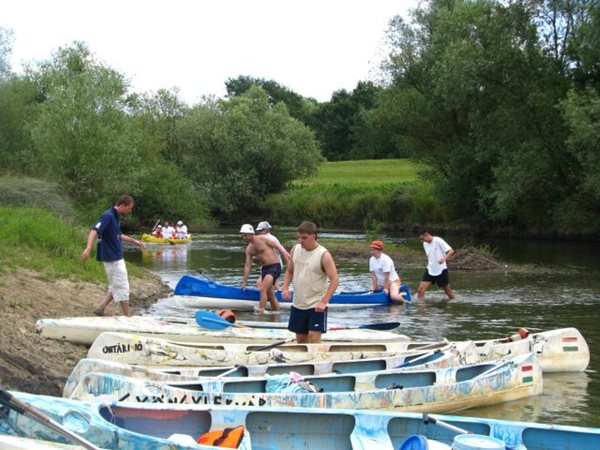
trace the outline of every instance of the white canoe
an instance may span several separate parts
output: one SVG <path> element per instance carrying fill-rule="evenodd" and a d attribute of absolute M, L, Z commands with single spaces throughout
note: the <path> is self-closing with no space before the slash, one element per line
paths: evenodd
<path fill-rule="evenodd" d="M 441 384 L 450 384 L 474 378 L 490 371 L 498 365 L 498 360 L 482 363 L 444 367 L 423 367 L 411 366 L 372 371 L 365 371 L 353 373 L 332 373 L 317 375 L 306 375 L 302 376 L 305 381 L 309 381 L 320 387 L 326 392 L 353 391 L 357 392 L 401 387 L 405 388 Z M 80 377 L 79 381 L 69 392 L 68 397 L 76 399 L 84 399 L 88 390 L 86 386 L 93 379 L 109 374 L 142 380 L 150 385 L 154 384 L 205 392 L 266 392 L 266 385 L 269 380 L 279 376 L 289 377 L 292 372 L 296 376 L 301 376 L 293 371 L 276 374 L 267 374 L 256 376 L 223 376 L 203 377 L 174 380 L 172 375 L 161 373 L 163 380 L 145 378 L 124 375 L 119 367 L 109 364 L 96 364 L 93 370 Z M 535 360 L 535 355 L 529 353 L 531 361 Z"/>
<path fill-rule="evenodd" d="M 532 333 L 525 339 L 512 342 L 507 339 L 484 340 L 474 341 L 478 349 L 482 361 L 498 359 L 531 351 L 536 353 L 541 367 L 544 372 L 579 372 L 585 370 L 589 364 L 590 358 L 589 348 L 584 338 L 576 328 L 563 328 L 536 333 Z"/>
<path fill-rule="evenodd" d="M 486 406 L 540 394 L 543 386 L 542 374 L 534 354 L 528 353 L 508 360 L 457 369 L 439 369 L 441 382 L 437 381 L 436 372 L 387 372 L 365 373 L 363 383 L 369 381 L 380 388 L 361 391 L 352 390 L 353 384 L 347 375 L 332 375 L 313 378 L 325 388 L 325 392 L 296 392 L 298 385 L 289 385 L 294 390 L 280 390 L 279 381 L 287 385 L 287 376 L 281 375 L 277 380 L 273 378 L 260 380 L 250 379 L 238 381 L 217 381 L 200 385 L 193 382 L 176 386 L 112 374 L 89 373 L 72 394 L 72 398 L 83 400 L 111 400 L 129 402 L 206 404 L 242 406 L 300 407 L 307 408 L 388 410 L 419 412 L 446 412 L 457 411 L 473 407 Z M 272 391 L 273 383 L 278 386 Z M 459 374 L 460 369 L 466 372 Z"/>
<path fill-rule="evenodd" d="M 256 377 L 294 372 L 304 375 L 319 375 L 333 373 L 351 374 L 400 368 L 406 370 L 427 369 L 453 367 L 480 362 L 474 345 L 470 340 L 455 344 L 450 344 L 443 348 L 416 350 L 412 353 L 401 354 L 390 357 L 344 361 L 310 361 L 306 362 L 214 367 L 180 366 L 145 366 L 133 365 L 98 359 L 86 358 L 80 360 L 69 376 L 65 384 L 63 395 L 67 398 L 74 388 L 86 374 L 93 372 L 106 372 L 161 382 L 177 382 L 197 380 L 201 378 L 218 377 Z"/>
<path fill-rule="evenodd" d="M 590 358 L 588 344 L 576 328 L 566 328 L 531 334 L 525 339 L 510 342 L 507 338 L 475 341 L 481 362 L 533 352 L 537 355 L 543 371 L 554 372 L 583 371 L 588 366 Z M 195 343 L 188 343 L 184 346 L 177 347 L 173 342 L 148 337 L 149 344 L 142 343 L 140 335 L 133 338 L 120 335 L 116 340 L 108 334 L 100 341 L 96 341 L 88 353 L 88 357 L 145 365 L 184 365 L 199 364 L 208 365 L 206 351 L 194 354 L 193 347 Z M 291 351 L 281 355 L 281 350 L 273 351 L 271 358 L 254 360 L 243 358 L 236 362 L 223 350 L 211 354 L 211 365 L 248 364 L 256 364 L 309 361 L 315 361 L 323 358 L 311 359 L 301 359 Z M 368 347 L 355 347 L 356 355 L 348 359 L 385 357 L 384 343 L 368 343 L 375 352 L 370 352 Z M 404 342 L 409 350 L 424 345 L 432 345 L 431 342 Z M 305 352 L 311 345 L 294 347 Z M 136 351 L 131 345 L 136 345 L 145 351 Z M 128 348 L 118 344 L 129 344 Z M 368 331 L 366 330 L 347 330 L 351 331 Z M 310 349 L 310 353 L 318 353 Z"/>
<path fill-rule="evenodd" d="M 149 316 L 113 316 L 111 317 L 76 317 L 38 320 L 36 324 L 36 331 L 44 337 L 59 340 L 64 340 L 75 343 L 89 345 L 103 332 L 135 333 L 140 335 L 155 336 L 175 341 L 198 342 L 249 342 L 257 344 L 266 344 L 277 341 L 294 339 L 295 335 L 286 329 L 275 329 L 243 327 L 231 327 L 217 331 L 204 329 L 195 324 L 174 323 Z M 331 330 L 321 336 L 324 341 L 347 342 L 365 342 L 376 341 L 380 342 L 409 341 L 408 337 L 398 333 L 364 329 L 348 329 L 344 330 Z"/>
<path fill-rule="evenodd" d="M 301 351 L 283 351 L 278 348 L 246 350 L 248 347 L 238 344 L 223 344 L 220 348 L 194 343 L 176 342 L 145 336 L 121 333 L 104 332 L 96 339 L 88 351 L 88 358 L 102 359 L 131 364 L 148 365 L 169 365 L 173 366 L 184 365 L 214 366 L 235 365 L 254 365 L 274 363 L 288 363 L 331 360 L 341 361 L 394 356 L 398 354 L 401 348 L 414 348 L 415 344 L 406 342 L 394 344 L 393 350 L 387 348 L 387 343 L 373 344 L 349 344 L 347 348 L 340 347 L 340 351 L 322 351 L 328 345 L 312 344 L 316 348 L 312 349 L 310 344 L 296 346 Z"/>

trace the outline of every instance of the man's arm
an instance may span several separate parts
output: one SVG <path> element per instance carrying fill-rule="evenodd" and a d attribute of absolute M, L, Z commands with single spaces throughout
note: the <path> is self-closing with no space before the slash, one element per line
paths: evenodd
<path fill-rule="evenodd" d="M 320 312 L 324 311 L 327 307 L 329 301 L 335 292 L 338 286 L 339 281 L 338 276 L 337 270 L 332 256 L 329 252 L 325 252 L 322 259 L 322 264 L 323 268 L 329 279 L 329 285 L 324 296 L 319 304 L 315 307 L 315 311 Z"/>
<path fill-rule="evenodd" d="M 123 234 L 121 234 L 120 237 L 122 241 L 127 242 L 128 242 L 137 246 L 142 250 L 146 249 L 145 248 L 145 246 L 143 242 L 139 240 L 137 240 L 133 238 Z"/>
<path fill-rule="evenodd" d="M 289 290 L 289 285 L 293 279 L 293 271 L 294 269 L 293 260 L 290 256 L 289 260 L 284 277 L 282 288 L 282 298 L 287 301 L 291 300 L 291 296 Z M 292 251 L 293 253 L 293 248 Z"/>
<path fill-rule="evenodd" d="M 377 277 L 375 273 L 376 272 L 371 272 L 372 290 L 374 292 L 377 290 L 377 286 L 378 282 Z"/>
<path fill-rule="evenodd" d="M 82 253 L 80 257 L 82 261 L 86 261 L 89 257 L 91 253 L 93 245 L 98 235 L 98 233 L 95 229 L 91 229 L 88 235 L 87 243 L 86 247 Z"/>
<path fill-rule="evenodd" d="M 250 249 L 250 247 L 251 243 L 246 249 L 245 253 L 246 257 L 243 272 L 243 277 L 241 286 L 243 290 L 244 289 L 246 288 L 248 277 L 249 277 L 252 265 L 252 255 Z"/>

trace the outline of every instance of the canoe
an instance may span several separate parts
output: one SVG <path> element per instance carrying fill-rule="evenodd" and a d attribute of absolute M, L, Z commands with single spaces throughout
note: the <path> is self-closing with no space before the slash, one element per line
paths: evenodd
<path fill-rule="evenodd" d="M 528 367 L 527 371 L 533 372 L 533 364 L 537 364 L 534 353 L 530 353 L 515 358 L 463 366 L 419 370 L 400 368 L 345 374 L 332 373 L 323 375 L 303 376 L 304 380 L 313 383 L 322 388 L 324 392 L 362 392 L 403 387 L 401 389 L 429 387 L 435 385 L 454 384 L 458 382 L 470 381 L 477 378 L 482 378 L 498 369 L 502 365 L 516 367 L 518 361 L 528 361 L 532 367 Z M 99 391 L 92 392 L 88 386 L 92 384 L 96 386 L 100 385 L 102 378 L 113 375 L 129 380 L 137 379 L 143 385 L 154 390 L 158 386 L 172 388 L 176 388 L 180 390 L 213 393 L 263 393 L 270 392 L 269 383 L 275 379 L 273 375 L 269 375 L 254 377 L 207 377 L 194 379 L 186 381 L 168 382 L 151 381 L 137 377 L 128 377 L 109 371 L 93 371 L 85 375 L 71 393 L 70 398 L 83 400 L 92 398 L 87 397 Z M 289 373 L 274 376 L 288 378 Z M 536 376 L 542 373 L 537 365 L 537 371 Z"/>
<path fill-rule="evenodd" d="M 256 377 L 294 372 L 304 375 L 317 375 L 333 373 L 350 374 L 398 368 L 409 370 L 452 367 L 479 362 L 475 346 L 472 342 L 463 342 L 432 350 L 425 349 L 386 358 L 379 358 L 345 361 L 329 361 L 265 364 L 255 365 L 211 367 L 185 366 L 145 366 L 133 365 L 98 359 L 88 358 L 81 359 L 72 371 L 65 384 L 63 394 L 66 398 L 85 375 L 91 372 L 108 372 L 121 375 L 161 382 L 173 382 L 192 381 L 201 378 L 222 376 L 229 377 Z"/>
<path fill-rule="evenodd" d="M 405 372 L 397 370 L 348 375 L 332 374 L 326 376 L 306 377 L 307 381 L 314 382 L 323 392 L 302 391 L 299 383 L 290 383 L 290 375 L 284 374 L 273 377 L 176 383 L 159 383 L 107 373 L 88 373 L 71 394 L 71 398 L 79 400 L 90 400 L 161 403 L 214 404 L 249 406 L 300 407 L 309 408 L 386 410 L 420 412 L 453 412 L 475 407 L 487 406 L 537 395 L 542 392 L 543 384 L 541 371 L 533 352 L 510 359 L 460 368 L 438 369 L 434 371 L 415 371 Z"/>
<path fill-rule="evenodd" d="M 175 295 L 174 300 L 181 306 L 192 308 L 205 308 L 246 309 L 251 310 L 259 305 L 260 291 L 253 288 L 242 289 L 239 287 L 227 286 L 211 281 L 188 275 L 184 275 L 177 284 L 174 291 Z M 384 292 L 371 293 L 367 291 L 336 293 L 329 302 L 329 308 L 333 309 L 340 308 L 359 308 L 394 304 Z M 291 309 L 291 301 L 283 301 L 280 291 L 275 293 L 282 309 Z M 407 285 L 403 284 L 400 291 L 407 303 L 412 300 L 411 294 Z"/>
<path fill-rule="evenodd" d="M 0 434 L 0 449 L 5 450 L 84 450 L 84 447 L 77 445 L 66 444 L 36 439 L 25 438 L 23 437 Z"/>
<path fill-rule="evenodd" d="M 228 350 L 225 343 L 221 349 L 193 343 L 176 342 L 150 337 L 121 333 L 106 332 L 99 335 L 88 351 L 88 358 L 102 359 L 131 364 L 158 366 L 162 365 L 181 366 L 197 365 L 204 366 L 244 365 L 256 365 L 274 363 L 292 363 L 314 361 L 342 361 L 395 356 L 399 354 L 398 347 L 404 345 L 407 351 L 415 346 L 408 343 L 400 343 L 389 352 L 384 344 L 371 349 L 370 344 L 356 344 L 345 351 L 322 351 L 318 346 L 314 351 L 308 346 L 308 351 L 283 351 L 277 348 L 272 348 L 261 351 L 257 349 L 251 350 L 237 350 L 232 346 L 232 350 Z"/>
<path fill-rule="evenodd" d="M 232 327 L 217 331 L 204 329 L 195 324 L 174 323 L 149 316 L 113 316 L 111 317 L 77 317 L 50 319 L 41 319 L 36 322 L 36 331 L 46 338 L 69 341 L 73 343 L 89 345 L 103 332 L 110 331 L 160 337 L 175 341 L 198 342 L 250 342 L 258 344 L 267 344 L 277 341 L 294 339 L 295 335 L 286 329 L 267 329 Z M 377 341 L 381 342 L 408 341 L 409 337 L 397 333 L 363 329 L 352 329 L 350 330 L 331 330 L 321 336 L 324 341 L 346 342 L 350 341 L 359 342 Z"/>
<path fill-rule="evenodd" d="M 302 449 L 397 450 L 416 434 L 423 436 L 450 446 L 458 434 L 443 427 L 439 423 L 447 423 L 471 432 L 500 439 L 509 447 L 530 450 L 577 450 L 599 448 L 600 428 L 592 428 L 507 421 L 493 419 L 440 415 L 435 417 L 437 424 L 423 420 L 423 414 L 379 411 L 257 407 L 207 405 L 149 404 L 82 402 L 68 399 L 13 392 L 19 399 L 26 401 L 63 424 L 71 422 L 78 424 L 81 436 L 99 446 L 108 449 L 168 450 L 199 448 L 173 444 L 166 439 L 171 435 L 187 436 L 194 440 L 204 432 L 244 425 L 253 449 Z M 0 433 L 23 432 L 32 437 L 47 437 L 48 433 L 43 426 L 10 411 L 6 419 L 0 420 Z"/>
<path fill-rule="evenodd" d="M 580 372 L 586 369 L 590 361 L 590 354 L 587 342 L 577 328 L 564 328 L 535 333 L 531 333 L 527 338 L 515 341 L 507 339 L 479 340 L 474 341 L 482 361 L 497 359 L 532 351 L 537 354 L 543 372 Z"/>
<path fill-rule="evenodd" d="M 543 371 L 548 372 L 575 372 L 585 370 L 589 363 L 590 357 L 588 345 L 578 330 L 573 327 L 530 334 L 527 338 L 511 342 L 508 338 L 473 341 L 477 347 L 480 361 L 488 361 L 527 353 L 532 351 L 536 353 Z M 127 342 L 130 346 L 136 344 L 144 348 L 143 342 L 138 344 L 139 336 L 132 340 L 131 336 L 125 338 L 123 334 L 116 339 L 107 334 L 102 342 L 95 341 L 87 357 L 114 360 L 120 362 L 147 365 L 173 365 L 208 364 L 206 352 L 195 353 L 193 349 L 194 343 L 189 341 L 184 347 L 177 347 L 175 343 L 155 338 L 148 346 L 148 352 L 137 352 L 133 350 L 109 353 L 111 348 L 120 349 L 118 345 Z M 236 362 L 224 355 L 225 350 L 211 354 L 212 365 L 247 364 L 267 364 L 269 359 L 253 362 L 243 359 Z M 357 346 L 355 353 L 363 358 L 377 358 L 387 356 L 381 352 L 382 347 L 377 355 Z M 414 349 L 424 345 L 436 345 L 431 342 L 410 341 L 406 349 Z M 271 362 L 298 362 L 302 360 L 296 357 L 292 360 L 279 360 L 282 356 L 280 351 L 276 351 L 272 357 L 276 360 Z M 351 333 L 374 330 L 344 330 Z M 374 346 L 377 341 L 370 341 Z M 262 330 L 274 332 L 278 330 Z M 285 353 L 292 355 L 291 351 Z M 304 359 L 307 361 L 315 359 Z"/>
<path fill-rule="evenodd" d="M 170 244 L 174 245 L 181 244 L 185 244 L 191 242 L 191 236 L 189 233 L 187 238 L 180 239 L 174 238 L 171 239 L 161 238 L 144 233 L 142 236 L 142 241 L 146 243 L 165 244 Z"/>

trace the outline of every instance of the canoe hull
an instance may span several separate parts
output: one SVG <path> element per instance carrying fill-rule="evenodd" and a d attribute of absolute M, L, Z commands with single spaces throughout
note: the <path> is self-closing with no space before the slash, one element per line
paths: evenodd
<path fill-rule="evenodd" d="M 378 350 L 370 351 L 369 343 L 365 349 L 358 347 L 354 350 L 342 351 L 323 351 L 319 349 L 312 351 L 282 351 L 277 348 L 270 349 L 265 351 L 255 351 L 239 350 L 234 347 L 229 350 L 211 348 L 197 344 L 176 343 L 161 339 L 130 334 L 109 332 L 100 334 L 88 351 L 88 358 L 96 358 L 131 364 L 158 366 L 165 365 L 177 366 L 186 365 L 213 366 L 236 365 L 254 365 L 280 363 L 290 363 L 314 361 L 341 361 L 394 356 L 398 354 L 398 350 L 390 351 L 384 346 Z M 409 344 L 405 344 L 407 349 Z"/>
<path fill-rule="evenodd" d="M 449 445 L 456 434 L 432 423 L 425 424 L 421 414 L 411 413 L 350 410 L 328 410 L 255 407 L 239 407 L 193 405 L 137 404 L 114 403 L 110 405 L 19 393 L 12 393 L 63 424 L 73 417 L 87 417 L 87 426 L 81 430 L 81 435 L 102 448 L 132 450 L 182 450 L 188 447 L 174 445 L 165 438 L 175 433 L 195 438 L 206 431 L 244 425 L 255 448 L 317 449 L 326 448 L 397 450 L 410 435 L 421 434 Z M 576 450 L 597 448 L 600 441 L 600 429 L 506 421 L 501 420 L 443 415 L 436 418 L 442 421 L 478 434 L 488 435 L 501 439 L 510 447 L 521 447 L 529 450 Z M 10 411 L 6 420 L 0 421 L 0 433 L 14 434 L 17 430 L 29 436 L 46 437 L 50 434 L 45 427 Z"/>
<path fill-rule="evenodd" d="M 267 379 L 223 380 L 184 383 L 177 385 L 158 383 L 111 374 L 91 373 L 86 376 L 72 394 L 72 398 L 80 400 L 91 400 L 95 399 L 134 402 L 157 402 L 245 406 L 250 405 L 280 407 L 299 407 L 337 409 L 359 409 L 422 412 L 449 412 L 506 402 L 540 394 L 543 388 L 542 373 L 534 354 L 530 353 L 509 360 L 455 369 L 441 369 L 434 371 L 412 371 L 407 373 L 400 370 L 366 373 L 355 376 L 333 374 L 328 376 L 307 378 L 325 388 L 325 393 L 271 393 L 266 391 Z M 379 386 L 370 390 L 353 390 L 358 385 L 362 388 Z M 456 381 L 460 376 L 464 381 Z"/>
<path fill-rule="evenodd" d="M 257 344 L 267 344 L 283 340 L 290 340 L 296 336 L 286 329 L 263 329 L 231 327 L 220 331 L 206 330 L 195 324 L 188 324 L 174 323 L 147 316 L 116 316 L 112 317 L 76 317 L 57 319 L 39 319 L 36 324 L 36 331 L 46 338 L 69 341 L 77 344 L 91 345 L 102 332 L 111 332 L 134 333 L 147 336 L 153 336 L 176 341 L 207 343 L 247 342 Z M 331 330 L 321 336 L 324 341 L 341 342 L 347 341 L 364 342 L 376 341 L 380 342 L 409 341 L 407 336 L 395 333 L 364 329 L 354 330 Z"/>
<path fill-rule="evenodd" d="M 191 242 L 191 235 L 187 238 L 181 239 L 170 239 L 160 238 L 153 236 L 149 234 L 142 234 L 142 241 L 146 243 L 159 244 L 176 245 L 181 244 L 185 244 Z"/>
<path fill-rule="evenodd" d="M 243 289 L 233 286 L 227 286 L 211 281 L 185 275 L 180 279 L 175 288 L 175 298 L 179 305 L 194 308 L 218 308 L 251 309 L 258 306 L 260 298 L 260 292 L 256 289 L 249 288 Z M 365 292 L 355 293 L 349 292 L 336 294 L 332 297 L 329 303 L 329 308 L 360 308 L 385 305 L 389 305 L 393 303 L 385 293 L 381 292 L 371 293 Z M 411 301 L 412 297 L 408 286 L 404 284 L 401 287 L 401 293 L 406 301 Z M 291 301 L 283 301 L 280 291 L 276 295 L 281 307 L 287 309 L 291 308 Z"/>
<path fill-rule="evenodd" d="M 479 362 L 476 349 L 472 342 L 464 342 L 450 345 L 446 348 L 432 351 L 417 351 L 410 355 L 398 355 L 387 358 L 381 358 L 347 361 L 332 361 L 304 362 L 292 364 L 268 364 L 258 365 L 210 367 L 180 366 L 146 366 L 132 365 L 99 359 L 87 358 L 80 360 L 69 376 L 65 384 L 63 395 L 67 398 L 75 387 L 86 374 L 93 372 L 107 372 L 159 382 L 175 382 L 192 381 L 201 378 L 219 376 L 226 372 L 228 377 L 263 377 L 267 375 L 273 375 L 296 372 L 302 375 L 321 375 L 335 373 L 352 374 L 401 368 L 405 370 L 432 369 L 454 367 Z"/>

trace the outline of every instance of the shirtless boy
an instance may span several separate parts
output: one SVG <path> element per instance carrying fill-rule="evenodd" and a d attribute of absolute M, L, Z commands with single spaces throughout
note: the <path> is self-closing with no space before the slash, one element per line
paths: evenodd
<path fill-rule="evenodd" d="M 290 255 L 282 245 L 274 239 L 266 235 L 256 235 L 253 227 L 249 224 L 244 224 L 241 228 L 240 233 L 244 241 L 248 243 L 245 253 L 246 256 L 241 287 L 245 290 L 251 269 L 253 259 L 257 259 L 262 266 L 261 271 L 260 299 L 258 311 L 260 313 L 264 312 L 268 298 L 272 309 L 277 312 L 280 308 L 279 303 L 275 297 L 273 288 L 275 283 L 281 273 L 282 267 L 276 250 L 278 250 L 285 260 L 286 264 L 289 263 Z"/>

